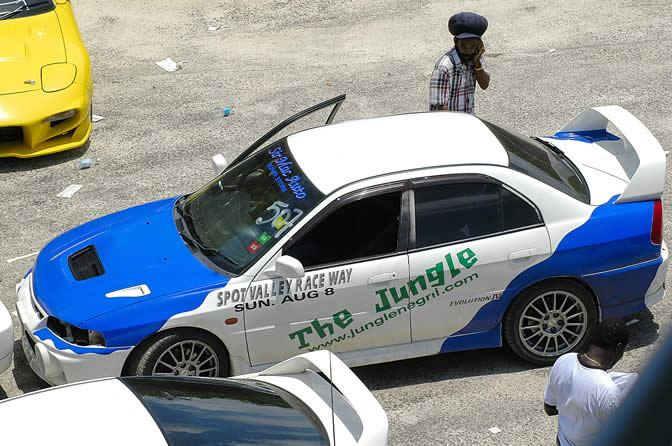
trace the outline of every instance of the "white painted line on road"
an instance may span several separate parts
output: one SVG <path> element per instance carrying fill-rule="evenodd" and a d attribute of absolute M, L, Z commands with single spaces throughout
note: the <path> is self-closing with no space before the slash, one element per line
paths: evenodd
<path fill-rule="evenodd" d="M 92 122 L 98 122 L 104 119 L 106 119 L 102 116 L 98 116 L 100 115 L 93 114 L 92 117 Z"/>
<path fill-rule="evenodd" d="M 57 195 L 58 197 L 67 198 L 71 198 L 78 190 L 82 188 L 82 185 L 72 184 L 65 189 Z"/>
<path fill-rule="evenodd" d="M 502 431 L 500 429 L 496 426 L 493 427 L 488 429 L 491 433 L 496 434 Z"/>
<path fill-rule="evenodd" d="M 15 261 L 20 260 L 34 256 L 40 253 L 38 252 L 40 251 L 36 252 L 35 252 L 18 257 L 9 259 L 7 259 L 7 263 L 11 263 Z"/>
<path fill-rule="evenodd" d="M 640 321 L 637 319 L 633 319 L 631 320 L 627 322 L 626 321 L 626 326 L 629 326 L 634 324 Z"/>

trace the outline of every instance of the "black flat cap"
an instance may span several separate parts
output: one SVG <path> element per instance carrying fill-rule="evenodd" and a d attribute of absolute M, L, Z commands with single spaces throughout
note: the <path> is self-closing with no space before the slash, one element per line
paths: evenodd
<path fill-rule="evenodd" d="M 478 14 L 471 12 L 461 12 L 452 16 L 449 20 L 449 30 L 451 34 L 458 38 L 481 37 L 485 32 L 488 26 L 488 22 L 486 18 Z"/>

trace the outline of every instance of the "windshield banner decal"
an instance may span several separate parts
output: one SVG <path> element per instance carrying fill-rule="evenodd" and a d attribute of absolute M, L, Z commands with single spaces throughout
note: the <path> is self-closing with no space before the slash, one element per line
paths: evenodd
<path fill-rule="evenodd" d="M 269 150 L 268 152 L 273 159 L 266 167 L 274 178 L 282 192 L 286 192 L 289 187 L 297 199 L 302 199 L 306 197 L 305 189 L 301 184 L 302 177 L 298 175 L 293 175 L 292 168 L 293 162 L 289 161 L 288 157 L 284 155 L 283 148 L 279 146 L 274 149 Z"/>

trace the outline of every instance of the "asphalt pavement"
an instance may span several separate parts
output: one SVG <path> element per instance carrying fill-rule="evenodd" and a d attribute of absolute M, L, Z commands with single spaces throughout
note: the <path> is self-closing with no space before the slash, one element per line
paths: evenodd
<path fill-rule="evenodd" d="M 346 92 L 347 99 L 335 121 L 428 110 L 428 78 L 437 59 L 453 45 L 447 29 L 448 18 L 458 11 L 475 11 L 488 17 L 490 25 L 484 37 L 487 67 L 493 76 L 488 90 L 476 92 L 476 114 L 483 118 L 530 135 L 549 136 L 586 107 L 616 104 L 628 109 L 649 128 L 667 151 L 672 144 L 672 127 L 670 78 L 672 45 L 670 27 L 672 12 L 667 1 L 596 0 L 592 1 L 400 0 L 224 0 L 117 0 L 110 2 L 75 0 L 73 6 L 92 64 L 94 76 L 94 113 L 106 118 L 95 123 L 90 141 L 82 148 L 50 156 L 25 160 L 0 158 L 0 297 L 12 312 L 15 308 L 15 285 L 33 264 L 35 257 L 6 262 L 37 251 L 62 232 L 87 221 L 124 208 L 193 191 L 213 177 L 209 158 L 218 152 L 231 159 L 277 123 L 311 105 Z M 550 368 L 529 366 L 504 348 L 442 355 L 354 369 L 386 409 L 390 422 L 390 444 L 460 444 L 554 445 L 556 421 L 542 413 L 542 395 Z M 616 369 L 623 371 L 641 371 L 671 326 L 671 297 L 651 309 L 635 315 L 632 346 Z M 0 377 L 0 399 L 45 387 L 27 366 L 17 340 L 14 365 Z M 664 198 L 665 231 L 669 241 L 671 220 L 669 173 Z M 181 64 L 179 72 L 166 72 L 154 63 L 168 57 Z M 55 196 L 72 183 L 84 186 L 70 199 Z M 90 169 L 76 170 L 75 161 L 88 157 L 96 161 Z"/>

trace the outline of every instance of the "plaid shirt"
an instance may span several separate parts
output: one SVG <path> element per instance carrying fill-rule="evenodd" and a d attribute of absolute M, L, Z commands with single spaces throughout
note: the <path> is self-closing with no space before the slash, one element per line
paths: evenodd
<path fill-rule="evenodd" d="M 476 87 L 476 77 L 473 63 L 462 64 L 462 63 L 455 47 L 454 47 L 440 58 L 436 64 L 430 79 L 429 93 L 430 111 L 439 110 L 441 105 L 449 105 L 449 110 L 466 112 L 474 114 L 474 95 Z M 483 56 L 481 58 L 481 66 L 485 68 Z"/>

